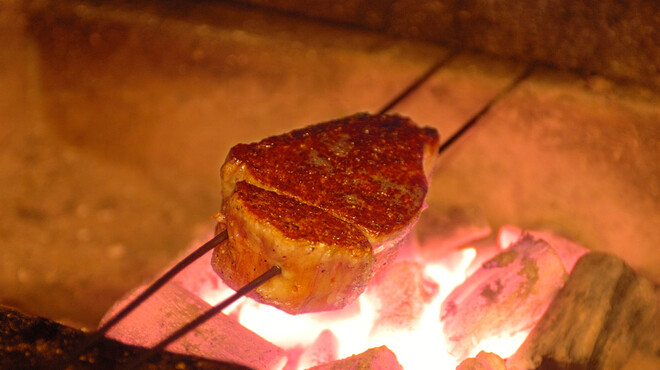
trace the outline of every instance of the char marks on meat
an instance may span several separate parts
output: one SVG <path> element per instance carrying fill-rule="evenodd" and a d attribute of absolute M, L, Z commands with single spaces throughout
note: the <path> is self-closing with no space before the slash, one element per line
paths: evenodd
<path fill-rule="evenodd" d="M 396 253 L 396 244 L 410 229 L 422 211 L 439 139 L 435 129 L 418 127 L 410 120 L 401 116 L 360 114 L 311 126 L 249 144 L 239 144 L 232 148 L 221 170 L 223 200 L 221 221 L 228 230 L 229 239 L 215 250 L 213 262 L 214 268 L 227 284 L 236 290 L 275 264 L 282 266 L 283 273 L 253 292 L 253 298 L 292 313 L 311 312 L 344 307 L 362 293 L 374 271 L 386 264 Z"/>

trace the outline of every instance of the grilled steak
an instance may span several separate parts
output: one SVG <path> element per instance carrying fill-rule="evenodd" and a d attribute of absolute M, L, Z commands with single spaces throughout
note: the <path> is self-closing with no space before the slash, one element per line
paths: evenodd
<path fill-rule="evenodd" d="M 439 138 L 435 129 L 418 127 L 408 119 L 399 116 L 359 114 L 342 119 L 319 124 L 268 138 L 254 144 L 239 144 L 232 148 L 221 170 L 223 202 L 222 211 L 229 235 L 228 241 L 215 249 L 213 267 L 228 285 L 236 289 L 253 279 L 274 264 L 282 265 L 283 273 L 265 284 L 253 294 L 256 299 L 292 313 L 298 313 L 340 308 L 354 299 L 362 292 L 373 272 L 385 265 L 396 253 L 396 245 L 410 230 L 422 210 Z"/>
<path fill-rule="evenodd" d="M 214 267 L 225 282 L 237 282 L 236 287 L 244 285 L 274 264 L 282 266 L 282 275 L 253 293 L 253 297 L 265 303 L 272 304 L 290 313 L 317 311 L 342 307 L 362 293 L 370 277 L 374 258 L 370 244 L 362 232 L 354 226 L 333 216 L 317 207 L 301 203 L 293 199 L 240 181 L 225 208 L 227 226 L 231 241 L 220 245 L 214 253 Z"/>

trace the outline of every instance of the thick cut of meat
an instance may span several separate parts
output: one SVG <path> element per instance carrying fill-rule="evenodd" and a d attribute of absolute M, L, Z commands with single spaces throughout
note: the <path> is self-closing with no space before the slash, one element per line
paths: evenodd
<path fill-rule="evenodd" d="M 309 312 L 341 308 L 359 296 L 364 290 L 369 280 L 374 257 L 368 240 L 356 227 L 333 216 L 316 207 L 300 203 L 292 198 L 261 189 L 245 182 L 239 182 L 226 204 L 226 224 L 230 241 L 222 244 L 214 251 L 213 264 L 223 280 L 236 289 L 246 284 L 271 266 L 278 265 L 282 267 L 282 274 L 266 283 L 250 294 L 260 302 L 274 305 L 289 313 Z"/>
<path fill-rule="evenodd" d="M 291 217 L 310 211 L 309 221 L 324 213 L 325 221 L 333 219 L 361 233 L 370 247 L 370 257 L 363 257 L 374 270 L 379 269 L 395 256 L 396 245 L 413 226 L 422 210 L 439 141 L 437 132 L 430 128 L 419 128 L 409 119 L 394 115 L 357 115 L 311 126 L 249 144 L 239 144 L 232 148 L 221 170 L 223 209 L 229 235 L 228 242 L 217 248 L 214 260 L 216 270 L 228 285 L 237 288 L 264 271 L 273 264 L 282 262 L 272 256 L 286 256 L 290 266 L 314 266 L 321 260 L 296 252 L 296 260 L 291 262 L 290 251 L 297 248 L 305 250 L 315 244 L 311 241 L 327 231 L 316 230 L 319 234 L 308 239 L 300 235 L 286 234 L 295 224 L 309 219 L 303 217 L 296 221 Z M 329 290 L 319 295 L 317 283 L 326 282 L 318 276 L 304 293 L 294 290 L 302 287 L 300 279 L 308 279 L 307 275 L 290 275 L 289 291 L 284 291 L 287 267 L 283 266 L 283 275 L 272 280 L 269 284 L 272 288 L 279 284 L 279 292 L 260 290 L 259 299 L 293 313 L 338 308 L 357 295 L 348 292 L 362 291 L 370 276 L 343 270 L 347 265 L 358 264 L 337 251 L 357 245 L 343 239 L 354 233 L 337 233 L 337 227 L 326 235 L 334 239 L 324 241 L 323 263 L 336 264 L 332 271 L 354 279 L 361 277 L 366 280 L 349 282 L 341 276 L 342 284 L 328 284 Z M 256 193 L 263 190 L 280 200 L 274 213 L 256 212 Z M 325 228 L 325 224 L 311 220 L 308 230 Z M 270 259 L 260 257 L 265 253 L 272 254 Z M 251 263 L 265 259 L 262 265 Z"/>
<path fill-rule="evenodd" d="M 233 192 L 236 182 L 243 181 L 296 198 L 301 202 L 314 205 L 359 227 L 376 247 L 390 240 L 393 236 L 406 231 L 410 223 L 421 212 L 428 186 L 428 181 L 439 140 L 436 130 L 429 128 L 420 129 L 410 120 L 399 116 L 358 114 L 354 116 L 311 126 L 284 134 L 267 138 L 258 143 L 237 145 L 232 148 L 221 171 L 223 197 L 227 200 Z"/>

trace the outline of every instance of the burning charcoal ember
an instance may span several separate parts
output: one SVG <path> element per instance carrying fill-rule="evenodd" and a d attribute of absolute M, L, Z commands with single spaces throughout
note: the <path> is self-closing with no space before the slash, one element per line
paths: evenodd
<path fill-rule="evenodd" d="M 484 216 L 476 209 L 472 209 L 453 207 L 449 208 L 436 206 L 430 206 L 422 214 L 416 226 L 416 232 L 419 242 L 420 251 L 426 260 L 434 260 L 455 249 L 477 240 L 487 237 L 491 232 L 491 228 Z"/>
<path fill-rule="evenodd" d="M 469 248 L 474 248 L 476 253 L 474 258 L 466 270 L 466 277 L 471 275 L 481 268 L 484 263 L 490 260 L 503 251 L 499 246 L 496 240 L 496 236 L 491 235 L 486 238 L 476 241 L 470 244 Z"/>
<path fill-rule="evenodd" d="M 67 369 L 119 369 L 127 366 L 145 353 L 146 349 L 127 345 L 116 341 L 105 338 L 85 353 L 74 359 L 69 358 L 74 353 L 87 337 L 82 331 L 59 324 L 44 318 L 29 316 L 9 308 L 0 306 L 0 369 L 48 369 L 62 367 L 67 363 Z M 215 361 L 165 352 L 160 352 L 150 358 L 142 368 L 154 369 L 248 369 L 243 366 L 226 362 L 222 363 Z"/>
<path fill-rule="evenodd" d="M 220 313 L 199 327 L 168 346 L 167 350 L 178 353 L 191 354 L 217 360 L 233 362 L 258 369 L 270 369 L 285 361 L 285 353 L 281 348 L 272 344 L 225 315 Z M 178 285 L 170 282 L 109 331 L 107 336 L 125 343 L 148 347 L 152 347 L 174 331 L 206 311 L 211 306 Z M 117 304 L 106 317 L 107 318 L 121 308 Z M 122 307 L 128 300 L 121 302 Z"/>
<path fill-rule="evenodd" d="M 523 339 L 525 332 L 531 329 L 544 312 L 552 299 L 565 282 L 567 274 L 557 253 L 544 241 L 526 235 L 514 245 L 487 262 L 464 282 L 453 290 L 442 304 L 441 317 L 450 352 L 460 360 L 474 354 L 496 338 L 503 338 L 499 342 L 510 339 L 512 348 L 502 349 L 512 353 Z"/>
<path fill-rule="evenodd" d="M 561 258 L 567 272 L 571 272 L 575 264 L 582 256 L 589 252 L 589 249 L 567 239 L 548 232 L 532 230 L 524 230 L 512 225 L 505 225 L 499 230 L 497 238 L 501 249 L 505 249 L 522 237 L 524 233 L 529 234 L 538 239 L 542 239 L 549 243 Z"/>
<path fill-rule="evenodd" d="M 496 354 L 489 352 L 481 351 L 473 358 L 469 358 L 464 360 L 457 366 L 456 370 L 506 370 L 506 362 L 500 357 Z"/>
<path fill-rule="evenodd" d="M 658 330 L 657 315 L 658 305 L 657 298 L 651 285 L 648 281 L 637 274 L 619 258 L 607 254 L 594 252 L 586 255 L 579 260 L 564 288 L 559 292 L 546 313 L 516 353 L 508 360 L 507 365 L 510 369 L 526 369 L 549 366 L 555 368 L 618 369 L 625 364 L 632 351 L 648 337 L 657 337 Z"/>
<path fill-rule="evenodd" d="M 398 329 L 413 328 L 420 318 L 426 306 L 438 293 L 439 285 L 425 275 L 423 265 L 413 261 L 399 261 L 392 265 L 385 274 L 383 274 L 369 286 L 368 294 L 373 296 L 380 303 L 372 332 L 377 332 L 384 329 Z"/>
<path fill-rule="evenodd" d="M 326 329 L 320 333 L 317 339 L 310 346 L 305 349 L 300 358 L 298 368 L 307 368 L 331 362 L 337 360 L 338 356 L 339 342 L 336 336 L 331 331 Z"/>
<path fill-rule="evenodd" d="M 332 362 L 311 368 L 309 369 L 320 370 L 391 370 L 404 369 L 398 362 L 395 354 L 385 346 L 378 347 L 370 349 L 360 354 L 349 357 L 348 358 Z"/>

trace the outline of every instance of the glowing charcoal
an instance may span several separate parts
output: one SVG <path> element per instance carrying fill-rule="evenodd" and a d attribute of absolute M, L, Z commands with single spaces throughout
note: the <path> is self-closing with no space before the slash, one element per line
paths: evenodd
<path fill-rule="evenodd" d="M 466 359 L 459 364 L 456 368 L 456 370 L 506 370 L 506 362 L 500 357 L 496 354 L 490 352 L 480 351 L 475 357 Z"/>
<path fill-rule="evenodd" d="M 617 257 L 603 253 L 591 252 L 579 260 L 565 286 L 557 295 L 543 317 L 520 348 L 507 362 L 507 368 L 514 370 L 536 368 L 620 369 L 625 368 L 658 368 L 657 352 L 651 356 L 656 358 L 655 365 L 649 364 L 642 366 L 624 366 L 631 356 L 633 350 L 646 347 L 648 352 L 658 347 L 658 300 L 652 284 L 647 280 L 633 271 L 625 262 Z"/>
<path fill-rule="evenodd" d="M 232 319 L 220 313 L 204 324 L 167 347 L 168 351 L 195 355 L 211 359 L 238 363 L 256 369 L 270 369 L 284 363 L 285 357 L 283 350 L 242 326 Z M 108 332 L 107 336 L 125 343 L 147 347 L 152 347 L 169 334 L 206 311 L 210 306 L 177 284 L 168 284 Z M 106 315 L 106 319 L 129 301 L 126 299 L 116 306 Z"/>
<path fill-rule="evenodd" d="M 505 357 L 514 352 L 541 316 L 558 290 L 562 287 L 568 275 L 557 253 L 544 241 L 525 235 L 521 240 L 486 263 L 463 283 L 454 289 L 443 303 L 441 310 L 441 319 L 443 323 L 443 330 L 448 339 L 449 350 L 459 361 L 482 350 L 488 350 Z M 498 348 L 488 348 L 491 344 L 496 344 Z"/>
<path fill-rule="evenodd" d="M 484 216 L 476 209 L 471 209 L 454 207 L 448 208 L 436 206 L 431 206 L 423 212 L 416 226 L 415 230 L 419 243 L 420 252 L 425 260 L 434 260 L 445 255 L 454 250 L 467 244 L 486 237 L 491 234 L 491 228 Z"/>
<path fill-rule="evenodd" d="M 530 230 L 524 230 L 515 226 L 509 225 L 505 225 L 499 230 L 497 238 L 501 249 L 505 249 L 512 245 L 526 233 L 536 238 L 547 241 L 557 253 L 561 259 L 566 271 L 570 272 L 573 268 L 578 260 L 590 250 L 574 242 L 551 233 L 542 231 Z"/>
<path fill-rule="evenodd" d="M 385 362 L 384 368 L 389 368 L 388 358 L 393 358 L 395 368 L 426 368 L 430 363 L 436 368 L 455 368 L 462 358 L 450 355 L 447 350 L 456 348 L 455 337 L 448 338 L 439 317 L 442 303 L 454 288 L 463 282 L 473 268 L 483 270 L 482 263 L 475 264 L 475 259 L 485 260 L 501 251 L 497 245 L 494 237 L 478 242 L 475 248 L 449 249 L 428 260 L 421 253 L 413 236 L 403 241 L 398 259 L 374 278 L 364 294 L 356 301 L 342 310 L 299 315 L 290 315 L 273 307 L 247 299 L 225 310 L 222 322 L 227 321 L 234 325 L 234 318 L 241 323 L 237 333 L 233 338 L 250 338 L 242 333 L 258 334 L 258 341 L 266 341 L 266 347 L 257 347 L 257 351 L 265 351 L 265 362 L 275 365 L 248 365 L 257 369 L 274 366 L 279 369 L 289 357 L 284 370 L 300 370 L 326 363 L 342 368 L 345 363 L 376 365 Z M 190 309 L 190 293 L 210 303 L 215 303 L 233 293 L 216 275 L 209 262 L 210 256 L 206 255 L 179 274 L 168 289 L 179 289 L 177 294 L 165 291 L 168 296 L 158 303 L 167 306 L 150 309 L 157 311 L 141 323 L 131 325 L 138 327 L 132 335 L 150 337 L 151 341 L 140 340 L 134 343 L 154 344 L 172 330 L 161 328 L 161 318 L 182 323 L 206 309 L 209 305 L 196 303 Z M 521 331 L 504 343 L 501 336 L 489 336 L 481 342 L 480 349 L 486 349 L 506 358 L 524 341 L 527 331 Z M 539 241 L 525 243 L 536 245 L 520 255 L 541 265 L 558 266 L 562 273 L 559 257 L 550 258 L 543 253 L 552 255 L 553 249 L 544 250 L 545 243 Z M 241 346 L 241 341 L 207 356 L 233 361 L 250 357 L 242 354 L 234 358 L 222 352 Z M 506 273 L 482 276 L 481 287 L 486 286 L 488 281 L 507 281 Z M 198 343 L 185 348 L 185 353 L 200 354 Z M 193 242 L 190 249 L 195 249 L 212 235 L 207 235 Z M 485 315 L 505 311 L 476 306 Z M 511 228 L 512 237 L 519 238 L 520 230 Z M 269 345 L 276 348 L 276 356 L 268 352 Z M 499 296 L 513 295 L 504 288 Z M 358 356 L 347 358 L 370 348 L 375 348 Z M 539 276 L 545 281 L 544 269 L 539 269 Z M 465 296 L 466 305 L 476 298 Z M 480 329 L 488 325 L 476 323 L 475 328 Z M 538 304 L 535 299 L 530 298 L 527 303 Z M 379 353 L 385 357 L 373 361 Z M 507 278 L 514 282 L 523 278 Z M 384 354 L 378 347 L 386 346 Z M 227 332 L 220 326 L 217 332 Z M 522 315 L 524 323 L 529 321 Z"/>
<path fill-rule="evenodd" d="M 385 346 L 370 349 L 360 354 L 349 357 L 345 359 L 336 361 L 315 367 L 314 367 L 309 370 L 344 370 L 349 369 L 372 370 L 391 370 L 404 369 L 398 362 L 395 354 Z"/>
<path fill-rule="evenodd" d="M 306 369 L 315 366 L 321 365 L 338 359 L 338 352 L 339 342 L 336 336 L 329 330 L 324 330 L 319 335 L 315 341 L 308 347 L 304 351 L 300 357 L 298 365 L 298 368 L 302 368 Z"/>
<path fill-rule="evenodd" d="M 390 266 L 387 273 L 381 275 L 377 280 L 372 282 L 367 293 L 377 301 L 377 315 L 372 332 L 377 332 L 381 330 L 414 328 L 424 312 L 425 308 L 438 293 L 439 288 L 437 283 L 430 279 L 424 272 L 424 266 L 414 261 L 400 261 Z"/>

